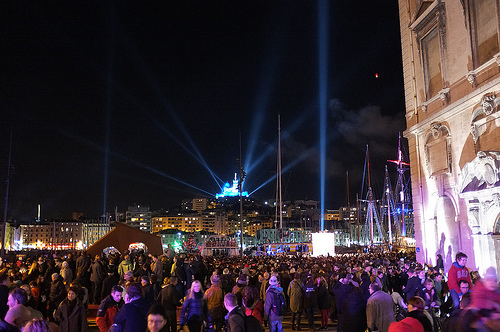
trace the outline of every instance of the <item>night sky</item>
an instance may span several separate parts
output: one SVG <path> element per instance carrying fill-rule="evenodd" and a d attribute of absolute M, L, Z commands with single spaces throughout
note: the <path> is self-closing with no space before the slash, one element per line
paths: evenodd
<path fill-rule="evenodd" d="M 284 200 L 320 199 L 318 76 L 318 6 L 316 1 L 286 1 L 163 1 L 151 2 L 73 1 L 29 2 L 5 1 L 0 4 L 1 41 L 0 110 L 0 158 L 1 196 L 5 194 L 10 137 L 12 131 L 12 173 L 10 178 L 9 219 L 24 221 L 36 219 L 37 204 L 42 205 L 42 219 L 70 218 L 73 211 L 93 216 L 118 207 L 119 212 L 134 204 L 148 204 L 152 210 L 173 208 L 186 198 L 205 197 L 220 191 L 221 181 L 231 181 L 238 169 L 235 161 L 240 152 L 240 133 L 243 164 L 248 174 L 244 187 L 258 199 L 273 199 L 277 185 L 272 181 L 260 186 L 276 174 L 278 112 L 281 116 Z M 329 55 L 328 93 L 326 208 L 333 208 L 346 204 L 346 170 L 350 177 L 351 204 L 361 188 L 366 145 L 370 146 L 374 189 L 377 195 L 382 191 L 385 161 L 397 158 L 398 132 L 405 130 L 403 83 L 397 1 L 374 0 L 370 1 L 329 1 Z M 394 178 L 394 166 L 388 166 Z"/>

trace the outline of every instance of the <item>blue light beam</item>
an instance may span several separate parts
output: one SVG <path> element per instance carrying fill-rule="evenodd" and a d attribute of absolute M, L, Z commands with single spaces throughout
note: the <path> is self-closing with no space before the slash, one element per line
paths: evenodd
<path fill-rule="evenodd" d="M 156 81 L 152 72 L 142 58 L 138 55 L 136 50 L 131 46 L 132 42 L 126 40 L 125 44 L 128 50 L 136 60 L 136 63 L 140 70 L 143 74 L 146 80 L 153 89 L 159 99 L 167 111 L 197 156 L 196 160 L 200 162 L 207 170 L 219 187 L 222 188 L 223 181 L 213 173 L 208 165 L 183 124 L 178 117 L 172 105 L 168 101 L 164 93 L 160 88 Z"/>
<path fill-rule="evenodd" d="M 319 102 L 320 150 L 320 192 L 321 200 L 320 204 L 321 208 L 321 219 L 320 223 L 321 231 L 324 230 L 325 196 L 326 167 L 327 129 L 327 112 L 328 60 L 328 47 L 329 43 L 328 38 L 329 4 L 328 0 L 319 0 L 318 7 L 318 56 L 319 98 Z"/>

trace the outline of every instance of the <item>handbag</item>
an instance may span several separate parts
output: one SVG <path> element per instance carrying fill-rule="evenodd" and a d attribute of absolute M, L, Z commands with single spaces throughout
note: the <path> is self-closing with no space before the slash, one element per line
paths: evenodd
<path fill-rule="evenodd" d="M 121 325 L 117 324 L 112 324 L 112 325 L 108 330 L 108 332 L 121 332 L 123 331 L 123 327 Z"/>

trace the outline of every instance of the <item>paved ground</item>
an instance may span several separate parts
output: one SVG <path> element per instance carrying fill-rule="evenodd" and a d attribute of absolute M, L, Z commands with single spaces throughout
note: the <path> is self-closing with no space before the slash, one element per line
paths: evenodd
<path fill-rule="evenodd" d="M 284 318 L 283 323 L 283 327 L 285 332 L 292 332 L 291 325 L 291 315 L 287 314 Z M 95 324 L 95 319 L 89 317 L 89 327 L 88 332 L 98 332 L 99 330 Z M 306 332 L 310 331 L 307 324 L 307 318 L 303 316 L 301 323 L 301 327 L 302 331 L 306 331 Z M 319 328 L 321 324 L 321 318 L 318 311 L 315 317 L 315 329 Z M 327 331 L 337 331 L 337 324 L 330 321 L 328 327 Z M 267 332 L 270 330 L 268 328 L 264 328 L 264 331 Z M 139 332 L 144 332 L 142 331 L 136 331 Z"/>

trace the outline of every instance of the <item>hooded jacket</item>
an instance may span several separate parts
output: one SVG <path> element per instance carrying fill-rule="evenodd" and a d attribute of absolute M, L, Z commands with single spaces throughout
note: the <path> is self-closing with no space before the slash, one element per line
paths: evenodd
<path fill-rule="evenodd" d="M 457 294 L 460 294 L 459 282 L 462 280 L 466 280 L 469 284 L 469 286 L 472 286 L 472 283 L 469 271 L 465 266 L 461 266 L 456 262 L 454 262 L 448 273 L 448 286 L 450 290 L 450 292 L 453 288 L 455 290 Z"/>
<path fill-rule="evenodd" d="M 279 316 L 272 310 L 274 301 L 278 301 L 278 295 L 283 292 L 283 289 L 274 285 L 271 285 L 268 289 L 266 293 L 266 297 L 264 309 L 264 316 L 269 318 L 269 320 L 274 321 L 282 320 L 284 316 Z"/>

